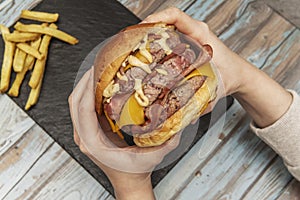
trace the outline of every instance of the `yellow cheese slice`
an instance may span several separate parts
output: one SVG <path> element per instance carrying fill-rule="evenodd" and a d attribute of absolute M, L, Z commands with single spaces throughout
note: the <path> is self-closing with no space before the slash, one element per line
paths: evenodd
<path fill-rule="evenodd" d="M 215 77 L 215 75 L 213 71 L 210 63 L 207 63 L 202 66 L 198 68 L 197 69 L 201 75 L 203 75 L 214 79 Z"/>
<path fill-rule="evenodd" d="M 117 123 L 118 127 L 120 127 L 120 128 L 126 125 L 134 124 L 135 125 L 143 124 L 145 121 L 144 116 L 144 112 L 143 107 L 139 105 L 134 96 L 135 95 L 132 95 L 125 104 L 121 112 L 120 119 Z"/>
<path fill-rule="evenodd" d="M 211 67 L 210 63 L 207 63 L 202 66 L 194 70 L 184 78 L 187 80 L 188 80 L 194 77 L 195 76 L 206 76 L 214 79 L 215 77 L 215 75 Z"/>
<path fill-rule="evenodd" d="M 211 67 L 210 63 L 207 63 L 198 68 L 194 70 L 186 76 L 184 78 L 179 84 L 180 85 L 186 81 L 196 76 L 206 76 L 212 79 L 213 80 L 215 79 L 215 75 Z"/>
<path fill-rule="evenodd" d="M 108 121 L 110 126 L 111 126 L 112 131 L 115 133 L 117 133 L 118 136 L 122 139 L 124 139 L 124 137 L 120 131 L 119 132 L 119 127 L 116 125 L 114 123 L 109 117 L 105 111 L 104 112 L 106 117 Z"/>
<path fill-rule="evenodd" d="M 117 128 L 114 123 L 109 117 L 106 111 L 104 111 L 104 113 L 108 121 L 110 126 L 111 126 L 112 131 L 115 132 L 118 130 L 118 126 Z"/>

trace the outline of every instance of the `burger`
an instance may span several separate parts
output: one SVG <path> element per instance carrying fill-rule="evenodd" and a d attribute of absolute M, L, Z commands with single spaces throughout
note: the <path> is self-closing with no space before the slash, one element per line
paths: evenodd
<path fill-rule="evenodd" d="M 208 45 L 201 46 L 191 39 L 183 34 L 179 33 L 174 26 L 163 23 L 148 23 L 130 26 L 120 32 L 108 40 L 101 49 L 96 57 L 94 67 L 95 73 L 95 107 L 98 117 L 105 116 L 113 132 L 117 133 L 122 138 L 131 136 L 135 145 L 142 147 L 157 146 L 162 144 L 168 140 L 174 135 L 182 130 L 193 121 L 198 119 L 209 103 L 216 97 L 217 83 L 217 79 L 213 69 L 210 63 L 212 56 L 212 48 Z"/>

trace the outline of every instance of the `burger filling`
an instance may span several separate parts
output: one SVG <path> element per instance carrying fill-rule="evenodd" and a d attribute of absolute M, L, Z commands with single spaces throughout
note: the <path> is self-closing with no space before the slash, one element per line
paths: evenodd
<path fill-rule="evenodd" d="M 111 83 L 106 87 L 103 93 L 104 103 L 104 111 L 115 133 L 121 128 L 127 133 L 138 134 L 146 133 L 156 129 L 168 118 L 185 105 L 188 101 L 203 84 L 208 77 L 198 69 L 195 69 L 193 63 L 197 60 L 203 64 L 208 62 L 210 58 L 203 58 L 201 50 L 193 50 L 190 45 L 184 42 L 176 32 L 168 29 L 163 29 L 162 31 L 149 33 L 139 43 L 125 60 Z M 196 59 L 196 54 L 199 55 Z"/>

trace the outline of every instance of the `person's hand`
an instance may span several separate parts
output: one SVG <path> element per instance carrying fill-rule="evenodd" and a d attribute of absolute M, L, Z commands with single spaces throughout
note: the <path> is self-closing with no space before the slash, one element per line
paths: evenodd
<path fill-rule="evenodd" d="M 95 102 L 93 88 L 93 67 L 90 70 L 86 72 L 73 91 L 69 98 L 69 106 L 74 129 L 74 140 L 82 152 L 86 155 L 105 172 L 114 187 L 117 198 L 130 199 L 140 198 L 140 195 L 143 195 L 143 199 L 152 199 L 154 198 L 152 190 L 150 174 L 156 165 L 161 162 L 165 155 L 174 149 L 179 143 L 180 134 L 178 134 L 173 138 L 161 146 L 149 148 L 141 148 L 134 146 L 125 146 L 122 142 L 117 144 L 112 142 L 114 139 L 115 133 L 109 132 L 109 127 L 104 125 L 102 129 L 99 125 L 95 109 Z M 113 136 L 110 138 L 107 136 Z"/>
<path fill-rule="evenodd" d="M 212 102 L 203 114 L 204 114 L 212 110 L 218 99 L 226 95 L 233 95 L 241 104 L 250 115 L 259 127 L 265 127 L 273 123 L 281 117 L 285 113 L 292 101 L 292 95 L 267 75 L 263 72 L 232 51 L 214 34 L 210 31 L 208 25 L 203 22 L 194 19 L 187 15 L 183 12 L 176 8 L 169 8 L 165 10 L 147 17 L 142 23 L 159 22 L 163 22 L 175 25 L 179 31 L 189 36 L 197 41 L 202 45 L 209 44 L 213 50 L 213 54 L 212 61 L 215 65 L 219 74 L 219 86 L 223 86 L 223 88 L 218 87 L 218 92 L 216 100 Z"/>
<path fill-rule="evenodd" d="M 213 48 L 213 52 L 212 63 L 216 66 L 219 77 L 219 85 L 218 92 L 216 100 L 212 102 L 203 114 L 204 114 L 212 110 L 217 101 L 222 97 L 233 94 L 238 91 L 241 86 L 242 81 L 240 76 L 242 68 L 239 66 L 244 66 L 247 62 L 229 49 L 224 44 L 215 34 L 211 32 L 207 24 L 203 22 L 194 19 L 178 9 L 173 7 L 167 9 L 157 13 L 150 15 L 141 22 L 144 23 L 163 22 L 175 25 L 178 30 L 183 33 L 189 36 L 195 40 L 202 45 L 208 44 Z"/>

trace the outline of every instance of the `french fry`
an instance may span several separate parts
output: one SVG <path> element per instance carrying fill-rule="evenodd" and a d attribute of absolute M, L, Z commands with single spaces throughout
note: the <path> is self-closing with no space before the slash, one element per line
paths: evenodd
<path fill-rule="evenodd" d="M 17 97 L 19 94 L 20 87 L 22 83 L 26 73 L 28 70 L 28 66 L 24 66 L 22 70 L 22 71 L 17 73 L 14 81 L 9 91 L 8 90 L 8 95 L 13 97 Z"/>
<path fill-rule="evenodd" d="M 20 17 L 26 19 L 34 20 L 43 22 L 47 22 L 51 23 L 52 22 L 56 22 L 58 20 L 59 14 L 57 13 L 52 13 L 40 12 L 36 11 L 22 10 L 21 15 Z"/>
<path fill-rule="evenodd" d="M 16 48 L 15 53 L 13 64 L 13 68 L 15 72 L 21 72 L 24 66 L 26 57 L 27 54 L 23 51 L 18 48 Z"/>
<path fill-rule="evenodd" d="M 42 84 L 42 82 L 43 74 L 41 78 L 41 79 L 36 88 L 32 89 L 31 90 L 25 106 L 25 110 L 29 110 L 31 106 L 35 105 L 37 102 L 39 97 Z"/>
<path fill-rule="evenodd" d="M 28 70 L 31 70 L 33 67 L 35 59 L 33 56 L 28 54 L 25 61 L 24 67 L 23 67 L 22 71 L 17 73 L 14 81 L 9 91 L 8 90 L 8 95 L 13 96 L 11 97 L 16 97 L 19 95 L 20 87 L 23 81 Z M 31 42 L 31 46 L 35 49 L 38 49 L 40 45 L 41 41 L 41 37 L 40 37 L 36 40 Z M 18 47 L 17 50 L 19 50 Z"/>
<path fill-rule="evenodd" d="M 10 33 L 8 28 L 3 25 L 0 25 L 0 29 L 3 36 L 5 47 L 3 59 L 1 74 L 0 88 L 0 92 L 2 93 L 6 92 L 9 87 L 11 73 L 13 61 L 13 59 L 15 48 L 15 44 L 6 40 L 4 36 L 5 34 L 9 34 Z"/>
<path fill-rule="evenodd" d="M 42 41 L 40 45 L 39 50 L 44 56 L 44 58 L 40 60 L 36 60 L 33 71 L 31 77 L 29 81 L 29 86 L 33 89 L 37 88 L 38 84 L 43 80 L 41 80 L 44 73 L 45 67 L 48 51 L 49 44 L 52 37 L 48 35 L 44 35 Z M 51 24 L 50 27 L 51 29 L 55 29 L 58 27 L 54 24 Z"/>
<path fill-rule="evenodd" d="M 14 33 L 6 34 L 5 33 L 6 40 L 10 41 L 11 42 L 24 42 L 31 41 L 36 39 L 41 35 L 38 33 L 34 33 L 18 32 L 12 32 Z"/>
<path fill-rule="evenodd" d="M 66 42 L 73 45 L 78 43 L 78 39 L 62 31 L 54 29 L 50 27 L 44 27 L 41 25 L 32 24 L 28 25 L 22 24 L 21 22 L 17 22 L 14 27 L 16 30 L 25 32 L 29 32 L 45 34 L 56 38 Z"/>
<path fill-rule="evenodd" d="M 44 55 L 41 53 L 36 49 L 30 46 L 29 44 L 25 43 L 18 43 L 17 46 L 19 49 L 33 56 L 39 60 L 40 60 L 44 58 Z"/>
<path fill-rule="evenodd" d="M 32 70 L 34 64 L 35 58 L 36 57 L 32 57 L 34 56 L 28 54 L 25 61 L 25 67 L 29 68 L 28 69 L 28 70 Z M 31 42 L 31 46 L 35 49 L 38 50 L 42 39 L 40 36 L 37 40 Z"/>
<path fill-rule="evenodd" d="M 13 62 L 13 66 L 16 66 L 17 62 L 16 57 L 17 59 L 20 49 L 16 48 L 15 49 Z M 15 69 L 14 68 L 14 70 L 15 70 Z"/>

